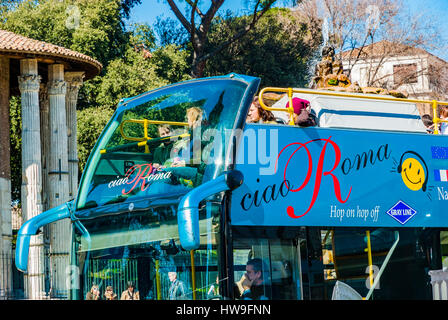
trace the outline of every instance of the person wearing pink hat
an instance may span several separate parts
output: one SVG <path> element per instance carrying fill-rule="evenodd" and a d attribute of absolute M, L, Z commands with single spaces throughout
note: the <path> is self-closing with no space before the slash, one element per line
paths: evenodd
<path fill-rule="evenodd" d="M 294 112 L 293 116 L 295 125 L 303 126 L 304 127 L 315 126 L 316 124 L 315 119 L 311 118 L 310 114 L 307 109 L 311 103 L 307 100 L 296 97 L 292 99 L 292 105 Z M 285 108 L 289 108 L 289 101 L 288 101 L 285 107 Z"/>
<path fill-rule="evenodd" d="M 310 104 L 311 103 L 307 100 L 305 100 L 300 98 L 296 98 L 296 97 L 292 99 L 292 101 L 294 112 L 295 114 L 300 115 L 302 109 L 306 109 Z M 289 106 L 289 100 L 286 105 L 286 108 L 290 107 Z"/>

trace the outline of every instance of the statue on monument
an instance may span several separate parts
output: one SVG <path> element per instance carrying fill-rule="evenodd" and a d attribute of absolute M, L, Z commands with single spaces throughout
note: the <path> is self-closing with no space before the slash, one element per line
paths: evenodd
<path fill-rule="evenodd" d="M 341 60 L 335 60 L 335 49 L 331 46 L 325 46 L 322 50 L 322 59 L 316 66 L 315 72 L 315 76 L 313 79 L 314 87 L 318 89 L 330 89 L 345 88 L 349 87 L 351 83 L 349 79 L 343 72 L 343 66 Z"/>
<path fill-rule="evenodd" d="M 356 93 L 376 94 L 385 95 L 391 95 L 398 98 L 407 98 L 408 93 L 396 90 L 388 90 L 384 88 L 370 87 L 360 87 L 357 82 L 352 83 L 346 74 L 343 73 L 343 65 L 341 60 L 335 58 L 335 51 L 333 47 L 327 45 L 322 50 L 322 60 L 315 66 L 315 75 L 312 82 L 313 84 L 312 89 L 320 89 Z"/>

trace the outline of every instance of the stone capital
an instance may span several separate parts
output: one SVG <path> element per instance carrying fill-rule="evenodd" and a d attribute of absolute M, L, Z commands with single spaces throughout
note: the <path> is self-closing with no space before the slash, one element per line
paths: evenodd
<path fill-rule="evenodd" d="M 64 74 L 64 78 L 66 82 L 71 83 L 74 85 L 82 85 L 84 80 L 85 74 L 86 73 L 82 71 L 78 72 L 71 71 L 73 72 L 65 72 Z"/>
<path fill-rule="evenodd" d="M 39 92 L 40 86 L 41 76 L 39 75 L 34 74 L 30 74 L 28 75 L 22 75 L 18 76 L 19 88 L 22 93 L 25 92 Z"/>
<path fill-rule="evenodd" d="M 84 72 L 65 72 L 64 76 L 65 80 L 67 83 L 67 95 L 68 99 L 76 101 L 78 97 L 78 92 L 80 88 L 83 84 L 83 81 L 85 74 Z"/>
<path fill-rule="evenodd" d="M 67 85 L 66 81 L 62 80 L 52 80 L 48 82 L 48 95 L 65 95 L 67 90 Z"/>

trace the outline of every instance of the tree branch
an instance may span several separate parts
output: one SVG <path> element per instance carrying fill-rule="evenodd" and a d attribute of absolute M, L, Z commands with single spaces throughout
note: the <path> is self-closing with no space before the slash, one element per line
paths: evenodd
<path fill-rule="evenodd" d="M 211 23 L 215 15 L 218 10 L 222 5 L 224 1 L 225 0 L 216 0 L 214 1 L 212 0 L 212 3 L 210 7 L 207 11 L 205 15 L 202 19 L 201 24 L 199 27 L 199 30 L 201 34 L 202 39 L 204 39 L 210 28 Z"/>
<path fill-rule="evenodd" d="M 175 4 L 173 0 L 167 0 L 167 1 L 171 8 L 174 13 L 179 20 L 188 32 L 191 34 L 194 27 L 195 26 L 191 26 L 191 25 L 183 15 L 178 8 L 176 4 Z"/>
<path fill-rule="evenodd" d="M 192 11 L 196 11 L 196 12 L 202 20 L 203 18 L 204 20 L 204 15 L 197 5 L 197 2 L 199 1 L 195 1 L 195 3 L 192 3 L 191 0 L 184 0 L 193 8 Z"/>
<path fill-rule="evenodd" d="M 264 7 L 261 11 L 257 12 L 256 11 L 261 0 L 259 0 L 256 5 L 254 11 L 251 23 L 242 30 L 230 39 L 222 43 L 218 46 L 212 51 L 202 56 L 197 59 L 196 64 L 208 59 L 212 56 L 218 53 L 231 44 L 246 35 L 250 31 L 252 30 L 260 18 L 269 10 L 276 0 L 272 1 Z"/>

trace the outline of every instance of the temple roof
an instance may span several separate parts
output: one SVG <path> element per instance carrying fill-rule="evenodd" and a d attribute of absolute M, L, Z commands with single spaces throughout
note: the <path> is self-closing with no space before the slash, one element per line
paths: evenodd
<path fill-rule="evenodd" d="M 86 55 L 60 46 L 22 36 L 6 30 L 0 30 L 0 55 L 6 55 L 12 58 L 20 59 L 23 58 L 35 58 L 42 62 L 50 64 L 55 63 L 62 63 L 66 65 L 67 71 L 85 71 L 85 79 L 87 80 L 92 78 L 99 74 L 102 68 L 102 64 L 96 60 Z"/>

